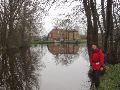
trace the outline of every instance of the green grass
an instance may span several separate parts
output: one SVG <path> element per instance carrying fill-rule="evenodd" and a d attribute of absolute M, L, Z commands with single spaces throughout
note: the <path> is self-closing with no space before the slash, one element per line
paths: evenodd
<path fill-rule="evenodd" d="M 87 40 L 82 40 L 79 42 L 83 43 L 87 43 Z"/>
<path fill-rule="evenodd" d="M 33 41 L 30 43 L 35 44 L 51 44 L 55 42 L 51 41 L 40 41 L 36 40 L 38 41 Z"/>
<path fill-rule="evenodd" d="M 37 40 L 30 42 L 33 44 L 51 44 L 55 42 L 53 41 L 42 41 Z M 75 42 L 71 41 L 66 41 L 63 43 L 69 44 L 73 44 Z M 77 44 L 84 43 L 87 41 L 85 40 L 81 40 L 77 42 Z M 61 43 L 59 40 L 57 43 Z"/>
<path fill-rule="evenodd" d="M 100 90 L 120 90 L 120 64 L 115 64 L 117 65 L 112 66 L 114 65 L 107 65 L 106 68 L 106 72 L 104 76 L 102 77 L 101 78 Z"/>

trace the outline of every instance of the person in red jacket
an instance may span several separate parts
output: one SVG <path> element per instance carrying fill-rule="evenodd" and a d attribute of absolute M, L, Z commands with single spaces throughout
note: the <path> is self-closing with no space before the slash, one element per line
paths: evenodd
<path fill-rule="evenodd" d="M 92 52 L 90 56 L 90 63 L 93 73 L 93 79 L 92 80 L 94 84 L 95 82 L 95 87 L 98 88 L 100 84 L 100 72 L 103 71 L 104 61 L 104 52 L 103 54 L 102 50 L 98 49 L 96 45 L 93 44 L 92 47 Z"/>

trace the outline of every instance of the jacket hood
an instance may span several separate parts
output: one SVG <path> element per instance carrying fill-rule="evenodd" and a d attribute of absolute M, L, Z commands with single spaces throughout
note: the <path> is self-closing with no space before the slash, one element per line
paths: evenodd
<path fill-rule="evenodd" d="M 93 51 L 95 53 L 99 52 L 99 49 L 97 48 Z"/>

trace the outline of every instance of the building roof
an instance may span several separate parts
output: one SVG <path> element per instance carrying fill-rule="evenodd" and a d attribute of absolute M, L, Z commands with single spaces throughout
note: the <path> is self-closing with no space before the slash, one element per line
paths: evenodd
<path fill-rule="evenodd" d="M 54 30 L 53 28 L 51 32 L 54 31 L 62 31 L 65 30 L 63 31 L 74 32 L 79 32 L 75 29 L 66 30 L 64 29 L 54 28 Z"/>

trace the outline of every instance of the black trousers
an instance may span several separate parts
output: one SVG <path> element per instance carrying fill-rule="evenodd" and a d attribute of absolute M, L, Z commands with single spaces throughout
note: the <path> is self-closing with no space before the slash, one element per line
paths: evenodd
<path fill-rule="evenodd" d="M 95 83 L 95 87 L 98 88 L 100 85 L 100 71 L 93 71 L 93 74 L 91 80 L 92 78 L 92 83 Z"/>

